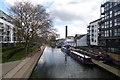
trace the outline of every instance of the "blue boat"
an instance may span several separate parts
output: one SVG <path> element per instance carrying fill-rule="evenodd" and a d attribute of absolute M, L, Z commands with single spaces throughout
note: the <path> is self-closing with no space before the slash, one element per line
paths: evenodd
<path fill-rule="evenodd" d="M 62 51 L 68 55 L 70 55 L 70 47 L 68 46 L 64 46 L 61 48 L 61 52 Z"/>
<path fill-rule="evenodd" d="M 93 65 L 93 63 L 91 57 L 84 55 L 75 51 L 71 51 L 70 56 L 79 62 L 89 65 Z"/>

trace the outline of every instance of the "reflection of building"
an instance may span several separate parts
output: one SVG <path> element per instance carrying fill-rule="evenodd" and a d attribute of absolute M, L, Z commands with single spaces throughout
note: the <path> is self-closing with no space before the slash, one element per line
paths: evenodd
<path fill-rule="evenodd" d="M 11 23 L 12 19 L 11 17 L 6 14 L 2 11 L 0 9 L 0 43 L 4 43 L 4 44 L 8 43 L 6 44 L 10 43 L 14 43 L 15 38 L 14 33 L 15 32 L 14 29 L 14 25 Z"/>
<path fill-rule="evenodd" d="M 98 41 L 99 35 L 99 25 L 100 19 L 98 19 L 96 20 L 92 22 L 91 21 L 88 27 L 87 35 L 87 39 L 88 45 L 93 46 L 98 46 L 99 44 L 99 39 Z"/>
<path fill-rule="evenodd" d="M 100 25 L 101 26 L 100 29 L 100 36 L 101 34 L 100 39 L 100 46 L 102 46 L 104 50 L 111 52 L 118 53 L 120 53 L 120 2 L 105 2 L 105 3 L 101 5 L 101 10 L 104 10 L 102 11 L 101 12 L 101 17 L 102 17 Z"/>

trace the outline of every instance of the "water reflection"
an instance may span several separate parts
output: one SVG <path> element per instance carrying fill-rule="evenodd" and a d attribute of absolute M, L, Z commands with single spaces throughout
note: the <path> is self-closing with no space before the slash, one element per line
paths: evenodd
<path fill-rule="evenodd" d="M 67 55 L 65 53 L 65 63 L 67 63 Z"/>

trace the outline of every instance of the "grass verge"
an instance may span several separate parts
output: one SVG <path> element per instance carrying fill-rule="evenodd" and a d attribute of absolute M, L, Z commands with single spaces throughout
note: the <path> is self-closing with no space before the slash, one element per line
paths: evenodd
<path fill-rule="evenodd" d="M 28 53 L 29 54 L 25 54 L 25 50 L 23 49 L 18 51 L 12 54 L 14 54 L 14 55 L 8 59 L 4 59 L 3 58 L 2 63 L 14 61 L 21 60 L 27 56 L 33 53 L 38 50 L 38 46 L 34 46 L 30 47 L 30 49 Z M 3 57 L 5 57 L 9 54 L 11 53 L 4 53 L 3 51 L 2 56 Z"/>

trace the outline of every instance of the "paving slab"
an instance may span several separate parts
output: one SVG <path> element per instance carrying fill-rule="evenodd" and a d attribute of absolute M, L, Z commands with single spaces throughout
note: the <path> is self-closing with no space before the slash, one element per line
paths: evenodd
<path fill-rule="evenodd" d="M 2 66 L 2 75 L 4 75 L 17 66 L 21 61 L 22 60 L 17 61 L 9 62 L 1 64 Z"/>
<path fill-rule="evenodd" d="M 29 60 L 31 59 L 29 58 L 24 59 L 23 61 L 20 61 L 22 62 L 18 64 L 15 68 L 10 71 L 4 76 L 2 77 L 5 78 L 11 78 L 24 66 L 28 61 Z M 10 65 L 11 65 L 11 64 L 10 63 Z"/>

